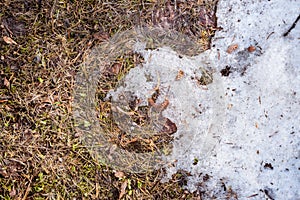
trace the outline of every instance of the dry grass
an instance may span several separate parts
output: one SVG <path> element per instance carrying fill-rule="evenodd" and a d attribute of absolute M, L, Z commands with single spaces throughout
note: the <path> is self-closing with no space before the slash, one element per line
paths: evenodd
<path fill-rule="evenodd" d="M 163 172 L 157 171 L 147 174 L 125 174 L 121 176 L 112 169 L 97 163 L 90 155 L 77 136 L 74 128 L 72 116 L 72 92 L 75 75 L 79 65 L 92 47 L 96 46 L 116 33 L 126 30 L 134 26 L 146 24 L 168 28 L 172 28 L 196 38 L 205 48 L 209 48 L 209 42 L 216 28 L 213 15 L 215 8 L 215 1 L 177 1 L 176 10 L 173 3 L 168 2 L 127 0 L 109 1 L 88 0 L 76 1 L 50 1 L 30 0 L 26 1 L 16 0 L 4 0 L 0 5 L 0 21 L 1 25 L 0 50 L 0 183 L 0 199 L 118 199 L 121 193 L 122 199 L 200 199 L 200 193 L 191 194 L 182 189 L 187 174 L 179 171 L 170 182 L 164 184 L 159 182 Z M 11 38 L 15 43 L 9 43 L 4 36 Z"/>

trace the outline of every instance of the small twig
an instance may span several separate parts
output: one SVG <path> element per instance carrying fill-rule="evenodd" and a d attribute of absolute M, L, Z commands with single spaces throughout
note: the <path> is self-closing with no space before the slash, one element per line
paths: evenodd
<path fill-rule="evenodd" d="M 288 30 L 288 31 L 283 34 L 284 38 L 285 37 L 289 34 L 291 30 L 295 28 L 296 25 L 300 18 L 300 15 L 299 15 L 292 25 Z"/>

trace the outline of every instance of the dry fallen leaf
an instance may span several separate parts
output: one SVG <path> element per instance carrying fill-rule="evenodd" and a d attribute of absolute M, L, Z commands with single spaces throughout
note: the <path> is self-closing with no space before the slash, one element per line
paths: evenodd
<path fill-rule="evenodd" d="M 120 179 L 125 177 L 125 176 L 124 172 L 120 171 L 116 171 L 118 172 L 115 172 L 114 176 L 115 174 L 115 177 L 120 178 Z"/>
<path fill-rule="evenodd" d="M 109 39 L 109 34 L 105 32 L 96 32 L 98 33 L 94 33 L 93 36 L 94 38 L 102 42 L 103 41 L 105 41 Z"/>
<path fill-rule="evenodd" d="M 227 109 L 231 109 L 233 106 L 233 104 L 228 104 L 227 107 Z"/>
<path fill-rule="evenodd" d="M 14 40 L 7 36 L 3 36 L 3 40 L 8 44 L 17 44 Z"/>
<path fill-rule="evenodd" d="M 8 89 L 10 85 L 10 83 L 5 77 L 4 80 L 4 84 Z"/>
<path fill-rule="evenodd" d="M 185 71 L 179 70 L 175 79 L 177 81 L 183 78 L 185 73 L 183 72 Z"/>
<path fill-rule="evenodd" d="M 120 72 L 122 65 L 121 63 L 114 63 L 111 68 L 110 71 L 113 75 L 116 75 Z"/>
<path fill-rule="evenodd" d="M 228 47 L 226 52 L 230 54 L 238 48 L 238 44 L 233 44 Z"/>
<path fill-rule="evenodd" d="M 247 50 L 250 52 L 253 52 L 257 49 L 255 47 L 251 45 L 252 46 L 249 46 Z"/>

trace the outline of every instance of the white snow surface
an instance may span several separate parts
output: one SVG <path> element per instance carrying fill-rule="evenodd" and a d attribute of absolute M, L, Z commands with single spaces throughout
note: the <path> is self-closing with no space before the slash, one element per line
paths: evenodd
<path fill-rule="evenodd" d="M 212 176 L 213 182 L 216 186 L 221 178 L 228 186 L 238 193 L 239 199 L 262 199 L 266 198 L 273 199 L 300 199 L 300 163 L 299 159 L 300 153 L 300 100 L 299 96 L 300 88 L 300 56 L 299 51 L 300 27 L 299 23 L 285 38 L 283 34 L 288 30 L 299 15 L 300 7 L 299 1 L 284 1 L 280 0 L 262 1 L 245 1 L 235 0 L 225 1 L 221 0 L 218 5 L 217 15 L 218 19 L 218 26 L 222 27 L 223 31 L 218 31 L 213 42 L 214 47 L 210 53 L 211 59 L 219 71 L 227 66 L 231 67 L 232 73 L 227 77 L 223 77 L 223 83 L 225 91 L 225 99 L 227 107 L 224 127 L 225 131 L 220 137 L 220 144 L 216 146 L 215 156 L 211 157 L 201 166 L 192 169 L 193 179 L 189 185 L 190 190 L 196 189 L 197 174 L 205 172 Z M 239 48 L 231 54 L 226 53 L 227 47 L 232 44 L 238 44 Z M 257 51 L 250 53 L 245 50 L 251 45 L 255 46 Z"/>
<path fill-rule="evenodd" d="M 239 199 L 261 199 L 265 198 L 282 199 L 300 199 L 300 163 L 299 159 L 300 153 L 300 100 L 299 96 L 300 88 L 300 62 L 299 47 L 300 27 L 299 23 L 285 38 L 283 34 L 288 30 L 299 15 L 300 6 L 299 1 L 243 1 L 235 0 L 225 1 L 221 0 L 218 5 L 217 15 L 218 19 L 218 26 L 222 27 L 223 31 L 218 31 L 213 42 L 213 49 L 208 53 L 219 71 L 227 66 L 231 67 L 232 73 L 227 77 L 223 77 L 224 94 L 227 107 L 224 125 L 224 133 L 220 137 L 220 142 L 215 149 L 214 156 L 210 157 L 200 166 L 195 167 L 191 170 L 193 175 L 189 184 L 189 189 L 196 190 L 197 176 L 201 173 L 212 175 L 211 187 L 218 188 L 221 179 L 225 185 L 237 192 Z M 226 53 L 227 47 L 232 44 L 238 44 L 238 50 L 230 54 Z M 250 54 L 246 49 L 251 45 L 255 46 L 257 50 Z M 185 165 L 178 165 L 177 168 L 187 169 Z M 212 193 L 217 192 L 212 189 Z"/>
<path fill-rule="evenodd" d="M 300 26 L 299 22 L 285 37 L 283 35 L 292 25 L 299 15 L 300 3 L 296 0 L 273 0 L 267 1 L 255 0 L 220 0 L 217 8 L 218 26 L 223 29 L 217 32 L 213 40 L 212 49 L 196 57 L 187 57 L 179 58 L 175 52 L 168 48 L 163 48 L 153 51 L 139 50 L 144 56 L 147 63 L 131 70 L 124 80 L 126 86 L 120 86 L 113 94 L 126 90 L 135 91 L 135 94 L 145 102 L 151 94 L 144 91 L 151 91 L 159 82 L 162 89 L 162 95 L 157 101 L 161 102 L 167 96 L 171 104 L 162 113 L 178 125 L 178 130 L 175 135 L 174 147 L 171 155 L 166 158 L 169 162 L 173 162 L 173 167 L 167 167 L 166 181 L 180 169 L 188 172 L 192 175 L 187 177 L 186 189 L 203 193 L 202 198 L 207 199 L 226 199 L 229 190 L 235 192 L 238 199 L 268 199 L 291 200 L 300 199 L 300 58 L 299 51 Z M 197 76 L 201 77 L 201 68 L 211 69 L 214 73 L 213 83 L 206 86 L 202 86 L 196 83 Z M 225 52 L 231 44 L 238 44 L 237 50 L 230 53 Z M 180 69 L 186 74 L 182 79 L 175 81 L 175 77 Z M 227 76 L 221 76 L 220 71 L 227 67 L 231 73 Z M 255 52 L 250 52 L 246 49 L 251 45 L 255 47 Z M 146 76 L 151 77 L 152 81 L 146 80 Z M 195 164 L 195 159 L 200 161 Z"/>

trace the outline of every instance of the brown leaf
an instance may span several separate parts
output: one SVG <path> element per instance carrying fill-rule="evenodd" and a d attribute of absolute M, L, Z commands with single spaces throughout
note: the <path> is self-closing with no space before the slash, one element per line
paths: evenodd
<path fill-rule="evenodd" d="M 238 48 L 238 44 L 233 44 L 228 47 L 226 52 L 230 54 Z"/>
<path fill-rule="evenodd" d="M 250 53 L 255 51 L 257 49 L 255 47 L 251 45 L 251 47 L 250 45 L 247 49 Z"/>
<path fill-rule="evenodd" d="M 185 74 L 184 71 L 180 70 L 179 70 L 175 79 L 177 81 L 183 78 Z"/>
<path fill-rule="evenodd" d="M 125 177 L 125 176 L 124 172 L 120 171 L 116 171 L 118 172 L 115 172 L 114 176 L 115 174 L 115 177 L 120 178 L 120 179 Z"/>
<path fill-rule="evenodd" d="M 163 128 L 161 132 L 164 133 L 168 134 L 172 134 L 176 132 L 177 132 L 177 128 L 176 124 L 171 121 L 170 119 L 166 118 L 166 121 Z"/>
<path fill-rule="evenodd" d="M 114 63 L 116 64 L 113 64 L 110 70 L 110 71 L 113 75 L 117 75 L 119 73 L 122 66 L 122 64 L 118 63 Z"/>
<path fill-rule="evenodd" d="M 125 180 L 122 184 L 120 190 L 119 199 L 121 199 L 126 193 L 127 184 L 128 184 L 127 180 Z"/>
<path fill-rule="evenodd" d="M 115 63 L 110 66 L 106 68 L 106 75 L 110 75 L 114 76 L 118 75 L 121 70 L 122 66 L 122 64 L 120 63 Z"/>
<path fill-rule="evenodd" d="M 10 83 L 5 77 L 4 79 L 4 84 L 8 89 L 10 87 Z"/>
<path fill-rule="evenodd" d="M 14 40 L 7 36 L 3 36 L 3 40 L 8 44 L 17 44 Z"/>
<path fill-rule="evenodd" d="M 98 33 L 94 33 L 93 36 L 94 38 L 102 42 L 103 41 L 110 39 L 109 38 L 109 34 L 105 32 L 96 32 Z"/>

